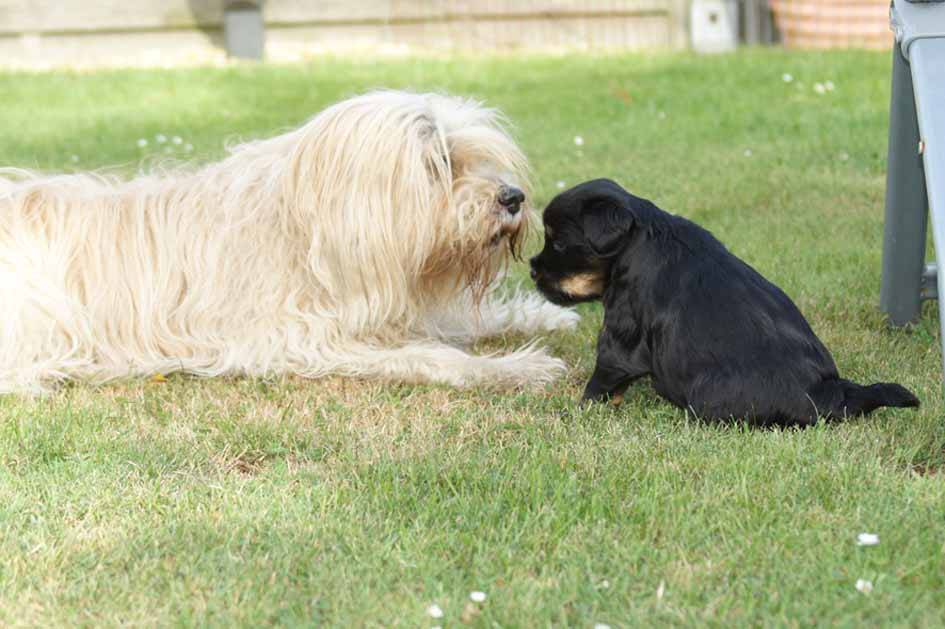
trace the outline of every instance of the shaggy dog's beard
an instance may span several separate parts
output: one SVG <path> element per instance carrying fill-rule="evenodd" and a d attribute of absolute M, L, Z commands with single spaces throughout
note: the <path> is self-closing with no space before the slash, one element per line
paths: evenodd
<path fill-rule="evenodd" d="M 40 390 L 63 378 L 99 382 L 121 377 L 182 371 L 207 377 L 225 373 L 322 375 L 337 374 L 469 385 L 479 383 L 518 385 L 547 382 L 562 370 L 563 364 L 532 344 L 506 355 L 476 356 L 461 348 L 477 338 L 514 330 L 528 333 L 574 325 L 577 316 L 531 295 L 497 296 L 494 290 L 509 255 L 518 251 L 527 221 L 525 208 L 514 212 L 496 201 L 501 186 L 521 185 L 526 160 L 500 124 L 497 113 L 471 102 L 438 95 L 378 91 L 333 105 L 294 132 L 237 147 L 228 158 L 195 171 L 143 176 L 126 182 L 95 175 L 42 176 L 13 168 L 0 172 L 0 391 Z"/>

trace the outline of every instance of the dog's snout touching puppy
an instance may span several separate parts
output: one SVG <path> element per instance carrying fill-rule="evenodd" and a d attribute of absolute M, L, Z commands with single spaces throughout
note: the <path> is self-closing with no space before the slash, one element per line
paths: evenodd
<path fill-rule="evenodd" d="M 513 257 L 518 259 L 519 255 L 518 245 L 523 235 L 522 231 L 525 226 L 525 219 L 524 214 L 521 210 L 526 197 L 524 192 L 520 188 L 507 184 L 501 184 L 498 188 L 496 195 L 496 202 L 500 208 L 499 230 L 495 234 L 489 243 L 494 246 L 499 245 L 504 239 L 508 240 Z"/>
<path fill-rule="evenodd" d="M 516 215 L 520 210 L 521 205 L 525 199 L 524 192 L 518 188 L 507 185 L 503 185 L 499 187 L 498 198 L 498 203 L 506 209 L 511 214 Z"/>
<path fill-rule="evenodd" d="M 831 355 L 788 296 L 728 250 L 706 230 L 686 219 L 666 213 L 650 202 L 629 193 L 613 181 L 595 179 L 557 195 L 544 211 L 545 241 L 542 251 L 529 262 L 538 288 L 555 305 L 602 299 L 605 322 L 598 338 L 596 365 L 582 399 L 618 401 L 633 380 L 649 375 L 657 394 L 705 419 L 743 419 L 758 425 L 810 425 L 820 418 L 837 419 L 866 414 L 881 406 L 916 407 L 920 401 L 900 384 L 884 383 L 863 386 L 840 377 Z"/>

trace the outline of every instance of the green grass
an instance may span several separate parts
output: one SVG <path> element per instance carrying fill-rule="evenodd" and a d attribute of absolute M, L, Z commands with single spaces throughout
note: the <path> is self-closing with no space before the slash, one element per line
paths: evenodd
<path fill-rule="evenodd" d="M 46 398 L 0 397 L 0 624 L 7 626 L 154 626 L 576 626 L 940 626 L 945 616 L 945 435 L 937 322 L 932 306 L 913 330 L 889 330 L 878 310 L 889 70 L 887 53 L 799 54 L 767 49 L 705 59 L 686 55 L 363 62 L 325 61 L 302 66 L 0 75 L 0 164 L 64 171 L 116 166 L 128 173 L 163 156 L 154 134 L 183 137 L 172 156 L 203 160 L 219 157 L 226 139 L 267 136 L 298 124 L 330 102 L 378 86 L 442 89 L 483 98 L 507 112 L 533 164 L 534 202 L 541 207 L 557 190 L 555 185 L 608 175 L 668 210 L 696 219 L 793 297 L 833 353 L 843 374 L 860 381 L 896 380 L 915 390 L 924 403 L 920 411 L 882 411 L 863 421 L 799 431 L 770 431 L 703 425 L 660 400 L 645 382 L 631 388 L 621 409 L 574 406 L 592 364 L 600 307 L 584 306 L 580 328 L 545 341 L 572 366 L 563 382 L 546 390 L 518 392 L 374 383 L 334 378 L 321 381 L 170 378 L 167 383 L 130 382 L 96 388 L 74 385 Z M 879 546 L 857 547 L 856 535 L 866 531 L 880 534 Z M 830 80 L 837 88 L 820 96 L 812 86 Z M 871 595 L 855 590 L 857 578 L 873 582 Z M 492 341 L 487 348 L 514 346 L 522 337 Z M 488 594 L 482 605 L 468 603 L 472 589 Z M 426 615 L 433 602 L 445 611 L 440 621 Z M 511 282 L 525 283 L 525 269 L 517 267 Z"/>

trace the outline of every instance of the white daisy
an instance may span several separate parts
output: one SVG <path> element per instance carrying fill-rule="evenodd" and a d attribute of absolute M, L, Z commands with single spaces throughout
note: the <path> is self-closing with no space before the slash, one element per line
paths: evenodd
<path fill-rule="evenodd" d="M 879 542 L 879 536 L 876 534 L 866 532 L 860 533 L 857 537 L 857 546 L 866 546 L 877 545 Z"/>

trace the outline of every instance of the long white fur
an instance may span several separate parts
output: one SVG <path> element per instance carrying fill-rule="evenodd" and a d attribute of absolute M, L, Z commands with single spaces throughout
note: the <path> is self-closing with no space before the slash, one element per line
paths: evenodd
<path fill-rule="evenodd" d="M 0 169 L 0 392 L 39 391 L 64 378 L 98 382 L 125 377 L 182 371 L 204 376 L 234 373 L 257 375 L 291 373 L 309 377 L 336 374 L 470 385 L 480 383 L 523 385 L 550 381 L 563 370 L 563 363 L 532 343 L 507 355 L 477 356 L 460 347 L 480 337 L 514 330 L 528 333 L 574 325 L 577 316 L 529 294 L 500 298 L 494 291 L 511 238 L 519 238 L 526 212 L 510 213 L 495 202 L 499 184 L 522 184 L 525 159 L 502 125 L 497 113 L 472 102 L 439 95 L 386 91 L 366 94 L 329 107 L 300 128 L 280 136 L 235 147 L 227 158 L 199 169 L 141 176 L 128 181 L 91 174 L 47 176 L 17 169 Z"/>

